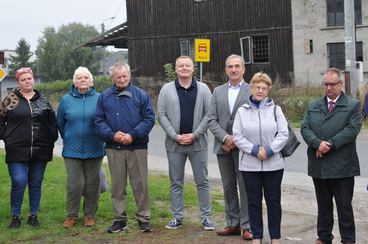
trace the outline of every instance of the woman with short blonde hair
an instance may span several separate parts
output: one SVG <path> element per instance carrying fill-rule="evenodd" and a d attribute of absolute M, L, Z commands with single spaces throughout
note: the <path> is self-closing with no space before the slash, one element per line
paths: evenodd
<path fill-rule="evenodd" d="M 284 160 L 280 152 L 286 143 L 288 138 L 288 131 L 287 122 L 283 113 L 280 107 L 275 105 L 272 99 L 268 98 L 268 93 L 272 86 L 272 80 L 268 75 L 262 72 L 257 72 L 250 81 L 251 89 L 251 95 L 249 99 L 249 103 L 241 106 L 238 110 L 236 114 L 233 126 L 233 131 L 234 141 L 239 149 L 239 169 L 242 173 L 245 186 L 248 198 L 248 209 L 254 244 L 260 244 L 263 238 L 262 200 L 264 195 L 267 206 L 269 232 L 272 244 L 279 244 L 281 236 L 280 230 L 281 222 L 281 185 L 284 169 Z"/>

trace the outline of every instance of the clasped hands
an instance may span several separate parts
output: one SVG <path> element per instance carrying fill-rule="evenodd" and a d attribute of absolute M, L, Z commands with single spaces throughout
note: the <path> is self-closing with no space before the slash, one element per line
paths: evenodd
<path fill-rule="evenodd" d="M 119 131 L 115 133 L 114 137 L 114 141 L 121 144 L 128 145 L 132 143 L 133 139 L 130 134 L 121 132 L 122 131 Z"/>
<path fill-rule="evenodd" d="M 234 138 L 233 135 L 227 135 L 225 139 L 223 146 L 222 144 L 222 148 L 225 152 L 229 153 L 236 148 L 236 146 L 234 142 Z"/>
<path fill-rule="evenodd" d="M 259 146 L 259 151 L 257 157 L 258 159 L 264 161 L 262 160 L 267 160 L 267 153 L 265 148 L 261 146 L 260 148 Z"/>
<path fill-rule="evenodd" d="M 316 157 L 318 158 L 322 158 L 324 154 L 330 151 L 331 150 L 330 145 L 331 145 L 330 143 L 326 141 L 322 141 L 319 146 L 319 147 L 316 151 Z"/>
<path fill-rule="evenodd" d="M 188 145 L 192 144 L 195 139 L 195 137 L 194 133 L 189 133 L 187 134 L 180 134 L 176 135 L 176 142 L 180 144 L 181 145 Z"/>

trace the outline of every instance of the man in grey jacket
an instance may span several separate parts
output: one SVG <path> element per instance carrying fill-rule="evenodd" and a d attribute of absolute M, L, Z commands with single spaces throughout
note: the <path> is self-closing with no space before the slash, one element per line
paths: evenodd
<path fill-rule="evenodd" d="M 236 112 L 239 106 L 249 101 L 250 93 L 249 88 L 249 84 L 244 81 L 243 76 L 245 72 L 245 64 L 244 60 L 241 56 L 232 54 L 225 60 L 225 72 L 228 78 L 228 82 L 220 86 L 216 87 L 213 93 L 209 115 L 209 127 L 215 138 L 214 147 L 214 152 L 217 156 L 219 168 L 223 185 L 225 202 L 226 226 L 223 230 L 217 231 L 218 235 L 223 236 L 238 235 L 242 234 L 243 240 L 251 240 L 252 236 L 250 229 L 248 210 L 248 202 L 245 188 L 242 176 L 239 170 L 239 150 L 235 145 L 232 130 L 233 123 Z"/>
<path fill-rule="evenodd" d="M 214 225 L 211 219 L 211 201 L 207 165 L 208 156 L 207 139 L 207 127 L 208 119 L 206 115 L 209 109 L 211 97 L 211 93 L 208 86 L 193 79 L 194 66 L 191 58 L 187 56 L 181 56 L 176 59 L 176 66 L 177 80 L 168 83 L 163 86 L 158 97 L 158 105 L 157 109 L 159 122 L 166 134 L 165 144 L 169 165 L 169 173 L 171 184 L 170 188 L 173 219 L 165 227 L 169 229 L 175 229 L 182 227 L 184 214 L 183 197 L 183 191 L 185 164 L 188 157 L 190 160 L 197 189 L 200 207 L 201 223 L 206 230 L 214 230 Z"/>

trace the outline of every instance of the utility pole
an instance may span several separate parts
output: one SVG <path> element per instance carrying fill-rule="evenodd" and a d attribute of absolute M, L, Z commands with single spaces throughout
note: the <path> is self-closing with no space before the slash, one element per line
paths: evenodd
<path fill-rule="evenodd" d="M 104 33 L 105 31 L 105 26 L 103 21 L 101 24 L 101 33 Z"/>
<path fill-rule="evenodd" d="M 345 74 L 346 77 L 350 77 L 350 91 L 347 90 L 346 93 L 356 97 L 357 93 L 358 85 L 357 77 L 356 60 L 356 46 L 355 23 L 354 0 L 344 0 L 344 10 L 345 44 L 345 70 L 347 74 Z M 349 79 L 346 81 L 349 82 Z"/>
<path fill-rule="evenodd" d="M 102 69 L 102 73 L 103 75 L 107 74 L 106 67 L 107 58 L 106 55 L 106 48 L 104 45 L 103 50 L 103 52 L 104 56 L 103 54 Z M 105 26 L 104 22 L 106 21 L 115 19 L 115 17 L 112 17 L 108 18 L 102 21 L 101 26 L 101 33 L 104 33 L 105 31 Z"/>

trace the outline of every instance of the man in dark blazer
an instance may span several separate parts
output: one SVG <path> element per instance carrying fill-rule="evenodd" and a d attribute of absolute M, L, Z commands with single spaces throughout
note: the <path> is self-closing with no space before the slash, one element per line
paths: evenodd
<path fill-rule="evenodd" d="M 322 83 L 325 92 L 325 96 L 313 101 L 308 105 L 306 113 L 301 125 L 301 133 L 308 146 L 307 152 L 308 156 L 308 175 L 312 177 L 315 188 L 318 210 L 317 232 L 318 238 L 314 244 L 331 244 L 334 237 L 332 234 L 333 224 L 333 198 L 335 199 L 338 216 L 338 221 L 341 239 L 342 244 L 351 244 L 356 242 L 356 235 L 352 203 L 354 188 L 354 176 L 360 175 L 359 161 L 356 149 L 356 139 L 361 127 L 361 118 L 360 105 L 359 101 L 347 96 L 342 92 L 343 82 L 340 71 L 335 68 L 331 68 L 324 74 Z"/>
<path fill-rule="evenodd" d="M 249 88 L 249 84 L 244 81 L 243 76 L 245 72 L 245 64 L 244 60 L 241 56 L 232 54 L 226 59 L 225 66 L 225 71 L 228 78 L 228 82 L 215 88 L 213 93 L 209 115 L 209 127 L 215 138 L 214 147 L 214 152 L 217 156 L 223 186 L 225 202 L 226 222 L 226 227 L 216 233 L 221 236 L 238 235 L 242 234 L 243 239 L 248 240 L 252 240 L 248 212 L 248 203 L 245 188 L 241 174 L 238 169 L 239 159 L 239 150 L 236 148 L 232 134 L 233 121 L 238 107 L 247 102 L 250 96 Z M 240 194 L 240 200 L 239 197 L 238 190 Z"/>

